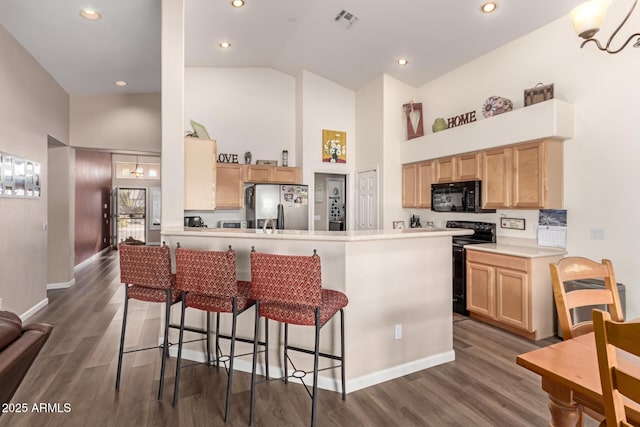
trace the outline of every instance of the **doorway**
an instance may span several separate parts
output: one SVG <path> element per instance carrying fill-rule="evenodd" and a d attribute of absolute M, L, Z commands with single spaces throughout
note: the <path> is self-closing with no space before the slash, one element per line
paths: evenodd
<path fill-rule="evenodd" d="M 116 188 L 114 192 L 114 204 L 115 210 L 114 215 L 115 219 L 114 223 L 115 225 L 114 229 L 115 235 L 113 241 L 118 243 L 123 242 L 133 244 L 144 244 L 146 241 L 146 188 Z"/>
<path fill-rule="evenodd" d="M 314 229 L 324 231 L 343 231 L 347 229 L 347 210 L 346 175 L 342 174 L 338 174 L 316 173 L 314 179 L 315 200 L 314 213 Z"/>

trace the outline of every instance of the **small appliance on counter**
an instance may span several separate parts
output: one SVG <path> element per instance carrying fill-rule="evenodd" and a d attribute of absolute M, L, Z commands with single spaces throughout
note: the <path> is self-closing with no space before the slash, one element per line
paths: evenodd
<path fill-rule="evenodd" d="M 278 229 L 299 230 L 308 230 L 308 185 L 255 184 L 245 188 L 245 201 L 247 224 L 247 228 L 262 228 L 265 222 L 271 218 Z"/>
<path fill-rule="evenodd" d="M 247 227 L 247 221 L 243 220 L 220 220 L 218 223 L 218 228 L 231 229 L 246 229 Z"/>
<path fill-rule="evenodd" d="M 207 226 L 204 222 L 200 216 L 185 216 L 184 219 L 184 226 L 187 227 L 201 227 L 206 228 Z"/>

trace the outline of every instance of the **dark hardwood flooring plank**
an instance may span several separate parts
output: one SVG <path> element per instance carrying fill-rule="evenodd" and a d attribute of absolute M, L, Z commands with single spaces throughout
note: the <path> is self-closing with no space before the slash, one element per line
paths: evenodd
<path fill-rule="evenodd" d="M 0 427 L 63 426 L 169 426 L 173 427 L 222 426 L 227 376 L 224 369 L 183 361 L 178 406 L 172 406 L 176 358 L 167 360 L 163 401 L 156 401 L 160 372 L 161 350 L 157 349 L 125 355 L 120 392 L 114 390 L 120 332 L 123 313 L 124 288 L 120 283 L 117 252 L 109 252 L 76 273 L 76 284 L 72 288 L 47 292 L 51 303 L 29 320 L 54 324 L 53 333 L 14 397 L 13 402 L 71 404 L 71 412 L 7 414 L 0 417 Z M 454 362 L 421 371 L 349 394 L 345 403 L 339 394 L 320 389 L 318 399 L 318 425 L 359 427 L 380 426 L 461 426 L 499 427 L 548 425 L 547 395 L 541 390 L 539 377 L 515 364 L 515 355 L 558 341 L 554 338 L 535 343 L 472 319 L 455 322 L 453 326 L 456 358 Z M 293 383 L 271 382 L 257 386 L 256 425 L 263 427 L 307 426 L 310 422 L 311 403 L 303 386 Z M 131 300 L 125 345 L 127 349 L 157 345 L 162 313 L 161 305 Z M 250 374 L 237 371 L 234 376 L 233 397 L 229 427 L 247 426 L 249 414 Z M 172 342 L 177 341 L 177 331 L 171 331 Z M 598 425 L 587 417 L 586 426 Z M 367 351 L 350 347 L 347 351 Z"/>

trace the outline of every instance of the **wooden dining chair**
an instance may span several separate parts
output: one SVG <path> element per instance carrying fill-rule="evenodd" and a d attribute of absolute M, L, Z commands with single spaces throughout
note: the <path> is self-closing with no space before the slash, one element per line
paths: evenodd
<path fill-rule="evenodd" d="M 574 324 L 570 310 L 580 307 L 606 305 L 614 320 L 623 321 L 623 315 L 612 263 L 607 259 L 603 259 L 601 263 L 582 257 L 566 257 L 555 263 L 550 264 L 553 291 L 560 325 L 564 341 L 593 331 L 592 321 L 583 321 Z M 567 292 L 564 283 L 567 281 L 594 278 L 603 279 L 605 287 L 601 289 L 580 289 Z"/>
<path fill-rule="evenodd" d="M 640 323 L 634 322 L 627 323 L 612 321 L 609 312 L 593 309 L 593 320 L 597 354 L 600 377 L 606 421 L 601 426 L 613 427 L 632 426 L 627 421 L 625 411 L 624 396 L 640 404 L 640 378 L 621 367 L 618 363 L 618 356 L 615 349 L 620 349 L 637 357 L 640 356 Z"/>
<path fill-rule="evenodd" d="M 343 292 L 322 288 L 320 257 L 314 252 L 313 256 L 291 255 L 283 255 L 259 253 L 252 249 L 251 256 L 251 295 L 255 300 L 256 309 L 255 314 L 254 350 L 252 370 L 249 425 L 253 426 L 254 418 L 257 350 L 259 331 L 259 317 L 276 321 L 284 324 L 283 363 L 283 378 L 278 378 L 287 383 L 289 378 L 299 379 L 305 387 L 312 400 L 311 417 L 311 427 L 316 425 L 318 377 L 318 369 L 319 356 L 339 363 L 323 369 L 341 368 L 342 399 L 346 400 L 344 353 L 344 308 L 348 303 L 348 298 Z M 320 329 L 338 312 L 340 312 L 340 355 L 320 352 Z M 315 344 L 313 350 L 290 345 L 288 341 L 289 324 L 314 327 Z M 309 371 L 298 369 L 289 358 L 289 350 L 314 355 L 313 369 Z M 303 378 L 309 373 L 313 373 L 313 383 L 310 390 Z M 293 367 L 293 372 L 289 374 L 288 365 Z"/>

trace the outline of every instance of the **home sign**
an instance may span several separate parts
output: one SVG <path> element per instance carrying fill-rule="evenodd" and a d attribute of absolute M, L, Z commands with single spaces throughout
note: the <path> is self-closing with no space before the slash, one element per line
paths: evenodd
<path fill-rule="evenodd" d="M 448 128 L 451 128 L 467 124 L 476 121 L 476 111 L 472 111 L 460 115 L 451 117 L 447 119 Z"/>

